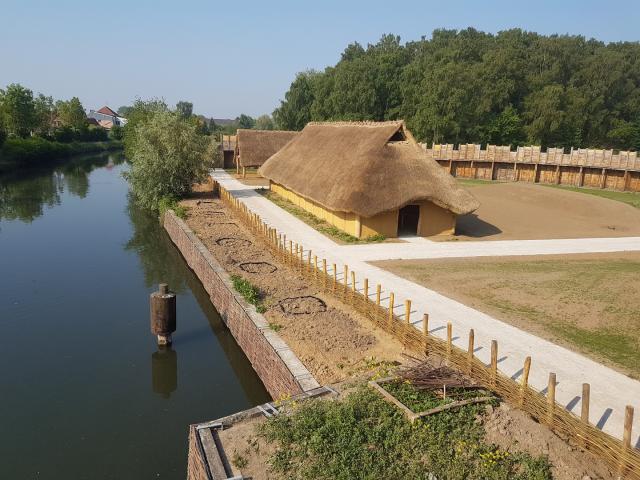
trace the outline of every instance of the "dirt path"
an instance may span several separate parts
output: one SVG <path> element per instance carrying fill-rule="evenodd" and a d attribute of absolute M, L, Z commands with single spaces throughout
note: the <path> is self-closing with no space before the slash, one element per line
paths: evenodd
<path fill-rule="evenodd" d="M 476 212 L 458 218 L 456 239 L 463 240 L 555 239 L 566 238 L 587 238 L 636 236 L 640 235 L 640 210 L 624 203 L 581 193 L 521 183 L 499 183 L 468 186 L 469 190 L 480 202 L 481 206 Z"/>

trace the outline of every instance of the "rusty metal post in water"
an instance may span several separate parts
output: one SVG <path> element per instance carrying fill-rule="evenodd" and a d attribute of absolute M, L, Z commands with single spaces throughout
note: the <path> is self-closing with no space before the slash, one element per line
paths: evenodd
<path fill-rule="evenodd" d="M 171 344 L 172 340 L 171 337 L 172 333 L 176 331 L 176 294 L 169 291 L 168 285 L 163 283 L 159 285 L 159 290 L 150 294 L 150 324 L 151 332 L 157 336 L 157 341 L 158 345 L 164 345 Z"/>

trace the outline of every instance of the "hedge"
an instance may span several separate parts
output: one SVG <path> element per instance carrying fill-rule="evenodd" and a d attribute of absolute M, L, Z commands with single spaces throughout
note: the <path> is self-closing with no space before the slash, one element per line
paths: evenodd
<path fill-rule="evenodd" d="M 103 152 L 122 148 L 122 142 L 118 141 L 94 142 L 81 142 L 63 143 L 51 141 L 36 137 L 26 139 L 16 138 L 8 138 L 0 150 L 0 169 L 28 167 L 38 165 L 51 160 L 63 158 L 86 153 Z"/>

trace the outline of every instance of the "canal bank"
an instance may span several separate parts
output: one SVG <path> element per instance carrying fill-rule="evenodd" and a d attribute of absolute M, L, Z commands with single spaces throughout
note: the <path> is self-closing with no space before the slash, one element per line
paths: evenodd
<path fill-rule="evenodd" d="M 5 367 L 0 405 L 2 471 L 5 478 L 94 479 L 185 478 L 188 425 L 235 412 L 267 401 L 271 398 L 209 301 L 209 296 L 154 217 L 136 208 L 128 197 L 128 187 L 121 174 L 127 167 L 120 155 L 73 159 L 55 168 L 33 170 L 0 178 L 0 280 L 0 320 L 4 337 L 0 360 Z M 178 295 L 178 327 L 171 350 L 160 351 L 149 331 L 148 297 L 160 282 L 167 282 Z"/>

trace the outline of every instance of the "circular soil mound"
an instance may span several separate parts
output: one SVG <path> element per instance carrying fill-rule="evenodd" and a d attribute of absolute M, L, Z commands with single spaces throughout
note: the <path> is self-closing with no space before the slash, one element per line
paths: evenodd
<path fill-rule="evenodd" d="M 324 312 L 327 310 L 326 302 L 314 296 L 301 296 L 299 297 L 294 297 L 286 298 L 280 301 L 279 305 L 283 313 L 287 314 L 296 315 L 310 314 Z"/>
<path fill-rule="evenodd" d="M 216 240 L 216 243 L 221 246 L 230 247 L 247 247 L 252 245 L 252 242 L 246 239 L 234 237 L 223 237 Z"/>
<path fill-rule="evenodd" d="M 277 269 L 277 267 L 267 262 L 247 262 L 239 264 L 239 267 L 244 271 L 249 273 L 260 274 L 267 274 L 275 272 Z"/>
<path fill-rule="evenodd" d="M 238 225 L 234 222 L 211 222 L 207 223 L 207 226 L 220 225 L 229 225 L 237 227 Z"/>

